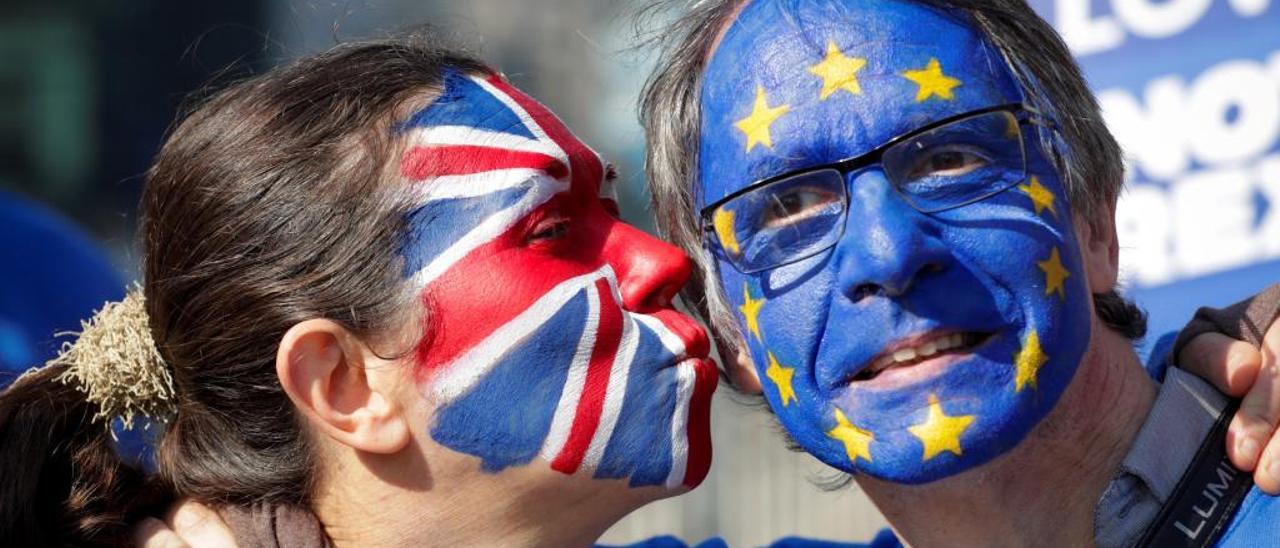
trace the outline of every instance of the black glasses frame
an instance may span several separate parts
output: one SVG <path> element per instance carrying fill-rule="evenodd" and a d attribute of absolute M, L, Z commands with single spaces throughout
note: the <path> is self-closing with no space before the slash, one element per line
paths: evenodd
<path fill-rule="evenodd" d="M 714 228 L 712 217 L 716 209 L 736 198 L 770 184 L 812 172 L 827 170 L 837 171 L 843 178 L 852 172 L 881 163 L 885 152 L 893 146 L 943 126 L 972 117 L 997 112 L 1008 112 L 1014 115 L 1019 123 L 1026 122 L 1056 130 L 1054 122 L 1034 108 L 1020 102 L 992 106 L 962 113 L 935 121 L 892 138 L 870 151 L 851 157 L 824 164 L 796 169 L 756 181 L 732 193 L 701 209 L 699 213 L 704 237 L 704 247 L 713 240 Z M 909 197 L 903 196 L 905 202 L 914 209 L 927 214 L 940 212 L 972 204 L 1004 191 L 1023 181 L 1013 181 L 1008 185 L 959 203 L 931 209 L 920 209 Z M 743 273 L 748 274 L 797 262 L 825 251 L 828 247 L 780 264 Z M 848 189 L 841 192 L 846 214 L 848 209 Z M 902 190 L 894 183 L 894 190 L 902 196 Z M 720 244 L 713 243 L 713 251 L 720 250 Z M 1024 149 L 1024 165 L 1025 161 L 1025 143 L 1019 143 Z"/>

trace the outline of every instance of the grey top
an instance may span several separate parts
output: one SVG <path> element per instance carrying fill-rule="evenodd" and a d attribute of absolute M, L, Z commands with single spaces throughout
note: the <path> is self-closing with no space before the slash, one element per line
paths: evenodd
<path fill-rule="evenodd" d="M 1203 440 L 1210 432 L 1227 404 L 1227 399 L 1203 380 L 1177 368 L 1169 367 L 1152 408 L 1115 477 L 1104 491 L 1095 509 L 1095 537 L 1100 548 L 1125 547 L 1135 544 L 1169 498 L 1192 461 Z"/>

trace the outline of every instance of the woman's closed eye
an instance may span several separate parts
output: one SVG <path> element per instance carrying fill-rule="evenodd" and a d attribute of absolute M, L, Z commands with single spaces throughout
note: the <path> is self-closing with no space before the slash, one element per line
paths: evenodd
<path fill-rule="evenodd" d="M 548 243 L 559 239 L 563 237 L 568 233 L 569 227 L 569 219 L 561 216 L 557 216 L 544 219 L 540 221 L 535 225 L 526 238 L 526 244 Z"/>

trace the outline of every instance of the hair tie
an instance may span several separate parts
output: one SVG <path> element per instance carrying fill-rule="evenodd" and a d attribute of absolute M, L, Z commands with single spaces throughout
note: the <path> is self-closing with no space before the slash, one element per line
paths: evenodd
<path fill-rule="evenodd" d="M 98 409 L 93 421 L 104 420 L 109 429 L 113 418 L 120 417 L 126 429 L 132 429 L 135 416 L 153 417 L 165 422 L 176 410 L 172 377 L 156 347 L 150 328 L 142 288 L 135 283 L 121 302 L 107 302 L 90 320 L 81 322 L 82 330 L 75 341 L 64 343 L 58 356 L 46 365 L 62 365 L 67 368 L 56 380 L 65 384 L 74 383 Z"/>

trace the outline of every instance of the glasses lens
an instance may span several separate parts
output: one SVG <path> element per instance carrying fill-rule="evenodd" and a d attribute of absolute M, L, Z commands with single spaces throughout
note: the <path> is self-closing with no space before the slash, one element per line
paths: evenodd
<path fill-rule="evenodd" d="M 914 207 L 925 212 L 932 212 L 962 205 L 988 197 L 1025 179 L 1025 161 L 1018 119 L 1010 112 L 992 112 L 959 120 L 917 135 L 886 150 L 883 159 L 884 172 Z"/>
<path fill-rule="evenodd" d="M 838 239 L 845 205 L 843 176 L 836 170 L 820 170 L 800 174 L 774 182 L 739 196 L 717 208 L 712 215 L 713 226 L 721 248 L 729 260 L 742 272 L 751 273 L 797 261 L 829 248 Z"/>

